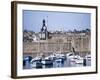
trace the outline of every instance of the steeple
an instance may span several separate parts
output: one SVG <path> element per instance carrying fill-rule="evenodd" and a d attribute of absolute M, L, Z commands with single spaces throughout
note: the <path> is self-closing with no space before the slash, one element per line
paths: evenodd
<path fill-rule="evenodd" d="M 43 24 L 42 25 L 41 32 L 46 32 L 47 30 L 46 24 L 45 23 L 45 19 L 43 19 Z"/>
<path fill-rule="evenodd" d="M 40 39 L 43 40 L 44 40 L 48 39 L 48 33 L 45 20 L 44 18 L 42 22 L 42 27 L 40 31 Z"/>

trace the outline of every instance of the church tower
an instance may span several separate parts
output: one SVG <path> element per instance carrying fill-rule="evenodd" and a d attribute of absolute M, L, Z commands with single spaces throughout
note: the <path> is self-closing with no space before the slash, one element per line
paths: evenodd
<path fill-rule="evenodd" d="M 47 27 L 45 21 L 45 19 L 43 19 L 42 27 L 40 31 L 40 38 L 41 40 L 45 40 L 48 39 L 48 34 Z"/>
<path fill-rule="evenodd" d="M 43 24 L 42 25 L 41 32 L 46 32 L 47 30 L 46 24 L 45 23 L 45 19 L 43 19 Z"/>

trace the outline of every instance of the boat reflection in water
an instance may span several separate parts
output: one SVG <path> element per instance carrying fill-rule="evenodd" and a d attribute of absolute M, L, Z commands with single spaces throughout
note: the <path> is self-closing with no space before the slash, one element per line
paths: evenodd
<path fill-rule="evenodd" d="M 43 68 L 56 68 L 60 67 L 58 68 L 65 67 L 80 67 L 87 66 L 91 66 L 91 55 L 86 55 L 85 57 L 81 57 L 78 55 L 74 55 L 73 53 L 69 53 L 65 55 L 63 54 L 53 54 L 49 56 L 45 57 L 41 56 L 43 57 L 37 57 L 29 59 L 29 56 L 25 58 L 24 58 L 23 62 L 24 62 L 23 68 L 26 69 L 37 69 L 40 68 L 38 69 Z"/>

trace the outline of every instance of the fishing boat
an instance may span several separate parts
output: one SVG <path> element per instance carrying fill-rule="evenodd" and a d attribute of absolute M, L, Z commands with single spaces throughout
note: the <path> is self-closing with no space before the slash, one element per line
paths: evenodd
<path fill-rule="evenodd" d="M 23 66 L 27 65 L 26 64 L 27 61 L 28 65 L 32 59 L 32 57 L 30 56 L 24 56 L 23 59 Z"/>
<path fill-rule="evenodd" d="M 89 54 L 90 55 L 86 55 L 85 58 L 86 60 L 91 61 L 91 55 Z"/>
<path fill-rule="evenodd" d="M 34 68 L 42 68 L 42 63 L 40 62 L 34 61 L 36 62 L 31 62 L 31 67 Z"/>
<path fill-rule="evenodd" d="M 78 55 L 73 55 L 68 57 L 70 61 L 71 62 L 75 62 L 77 64 L 83 64 L 83 58 Z"/>
<path fill-rule="evenodd" d="M 41 59 L 41 57 L 36 57 L 32 59 L 31 62 L 35 62 L 36 61 L 41 62 L 42 57 Z"/>
<path fill-rule="evenodd" d="M 83 58 L 82 57 L 78 57 L 75 61 L 76 64 L 83 64 Z"/>
<path fill-rule="evenodd" d="M 66 57 L 69 58 L 72 56 L 74 56 L 74 53 L 72 52 L 70 52 L 66 54 Z"/>
<path fill-rule="evenodd" d="M 42 59 L 41 63 L 44 65 L 53 65 L 53 60 L 49 57 L 44 57 L 46 58 Z"/>
<path fill-rule="evenodd" d="M 51 60 L 55 60 L 56 58 L 56 53 L 54 53 L 48 56 Z"/>

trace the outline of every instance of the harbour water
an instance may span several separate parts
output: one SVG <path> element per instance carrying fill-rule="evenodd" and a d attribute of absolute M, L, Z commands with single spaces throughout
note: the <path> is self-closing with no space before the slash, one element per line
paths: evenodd
<path fill-rule="evenodd" d="M 62 61 L 60 60 L 53 60 L 53 63 L 49 64 L 45 64 L 37 63 L 39 64 L 35 63 L 31 63 L 28 61 L 26 61 L 24 67 L 23 65 L 23 69 L 37 69 L 50 68 L 57 68 L 70 67 L 80 67 L 91 66 L 91 60 L 86 59 L 85 64 L 83 63 L 77 63 L 74 61 L 69 60 L 71 59 L 67 59 L 63 60 Z M 32 66 L 35 65 L 34 67 Z"/>

